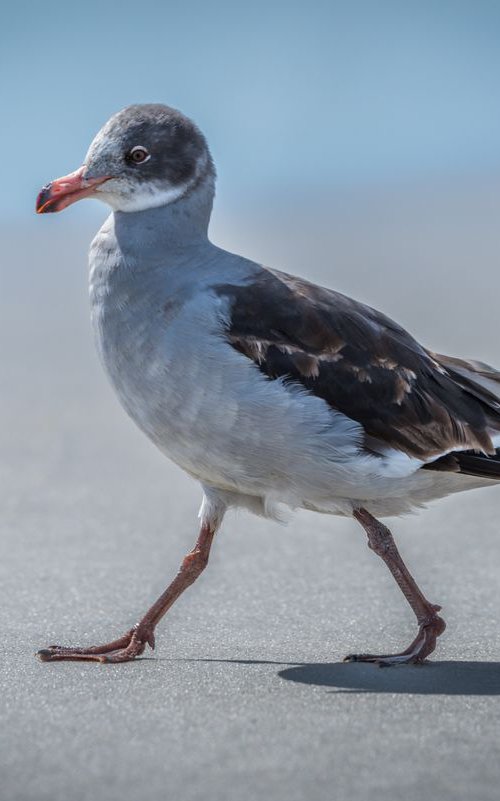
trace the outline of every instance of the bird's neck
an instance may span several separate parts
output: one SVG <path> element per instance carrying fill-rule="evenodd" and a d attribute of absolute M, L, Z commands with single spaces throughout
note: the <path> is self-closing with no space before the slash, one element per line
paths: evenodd
<path fill-rule="evenodd" d="M 169 204 L 136 212 L 114 211 L 114 232 L 122 253 L 128 258 L 143 264 L 149 260 L 168 259 L 168 255 L 177 253 L 188 248 L 199 247 L 208 242 L 208 229 L 214 197 L 214 176 L 207 176 L 204 180 L 177 200 Z"/>

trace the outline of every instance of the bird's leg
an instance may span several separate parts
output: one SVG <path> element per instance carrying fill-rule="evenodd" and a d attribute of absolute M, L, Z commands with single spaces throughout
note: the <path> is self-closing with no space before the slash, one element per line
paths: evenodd
<path fill-rule="evenodd" d="M 73 648 L 54 645 L 40 651 L 38 655 L 42 661 L 75 660 L 106 662 L 123 662 L 131 660 L 143 653 L 148 643 L 152 649 L 155 644 L 154 631 L 157 624 L 185 589 L 194 582 L 207 565 L 212 543 L 217 527 L 213 522 L 203 522 L 195 547 L 184 559 L 178 573 L 172 582 L 139 622 L 121 638 L 106 644 L 84 648 Z"/>
<path fill-rule="evenodd" d="M 368 544 L 371 549 L 384 560 L 413 610 L 417 618 L 419 629 L 417 636 L 407 649 L 400 653 L 392 655 L 379 655 L 363 654 L 347 656 L 344 661 L 356 661 L 373 662 L 383 665 L 406 663 L 422 663 L 435 649 L 437 637 L 445 630 L 446 625 L 443 619 L 436 614 L 442 607 L 430 603 L 422 593 L 403 561 L 389 529 L 364 509 L 360 509 L 353 513 L 354 517 L 364 528 L 368 536 Z"/>

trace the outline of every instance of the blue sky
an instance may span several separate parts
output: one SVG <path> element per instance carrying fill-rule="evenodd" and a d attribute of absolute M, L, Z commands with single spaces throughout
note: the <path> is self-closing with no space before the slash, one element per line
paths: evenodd
<path fill-rule="evenodd" d="M 4 218 L 21 218 L 32 214 L 34 194 L 42 183 L 79 166 L 92 136 L 113 112 L 132 102 L 165 102 L 178 107 L 194 118 L 207 134 L 219 171 L 219 193 L 227 205 L 244 197 L 255 203 L 263 191 L 293 193 L 323 187 L 419 180 L 445 174 L 500 171 L 500 3 L 487 1 L 377 2 L 222 2 L 153 2 L 149 0 L 72 3 L 48 1 L 44 3 L 14 3 L 4 12 L 0 42 L 0 72 L 2 103 L 3 189 L 0 206 Z"/>

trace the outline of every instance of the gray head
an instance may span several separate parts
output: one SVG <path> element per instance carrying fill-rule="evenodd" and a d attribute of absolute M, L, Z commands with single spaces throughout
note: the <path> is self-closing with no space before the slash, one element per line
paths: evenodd
<path fill-rule="evenodd" d="M 39 213 L 58 211 L 83 197 L 99 197 L 115 210 L 127 212 L 139 211 L 172 203 L 188 193 L 201 182 L 208 181 L 212 186 L 216 175 L 205 138 L 196 125 L 179 111 L 161 104 L 131 105 L 113 116 L 98 133 L 90 146 L 83 165 L 73 173 L 50 183 L 39 194 L 36 208 Z"/>

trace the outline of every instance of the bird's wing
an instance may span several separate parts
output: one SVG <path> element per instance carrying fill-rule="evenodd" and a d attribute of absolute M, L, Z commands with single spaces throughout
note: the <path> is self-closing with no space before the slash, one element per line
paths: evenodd
<path fill-rule="evenodd" d="M 474 370 L 469 363 L 452 364 L 446 357 L 438 357 L 425 349 L 401 327 L 379 312 L 341 294 L 278 271 L 262 268 L 243 286 L 226 284 L 217 286 L 217 292 L 229 300 L 230 313 L 225 334 L 230 345 L 253 361 L 268 378 L 297 382 L 313 394 L 324 399 L 332 408 L 361 423 L 365 432 L 365 447 L 376 452 L 387 447 L 398 449 L 427 463 L 454 450 L 470 450 L 487 454 L 495 454 L 490 433 L 500 429 L 500 383 L 497 396 L 485 385 L 471 379 L 463 365 Z"/>

